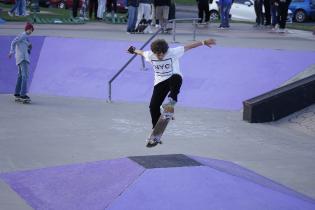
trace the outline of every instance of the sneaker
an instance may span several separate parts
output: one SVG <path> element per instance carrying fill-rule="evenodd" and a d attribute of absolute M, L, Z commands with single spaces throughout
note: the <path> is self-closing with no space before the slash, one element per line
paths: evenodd
<path fill-rule="evenodd" d="M 30 99 L 30 97 L 26 95 L 22 96 L 19 97 L 22 99 Z"/>
<path fill-rule="evenodd" d="M 13 17 L 14 16 L 12 12 L 8 11 L 8 15 L 11 17 Z"/>
<path fill-rule="evenodd" d="M 169 99 L 169 102 L 164 104 L 160 106 L 160 112 L 163 113 L 174 113 L 174 107 L 176 103 L 176 101 L 171 98 L 167 98 Z"/>
<path fill-rule="evenodd" d="M 17 98 L 20 98 L 20 94 L 15 94 L 13 95 Z"/>
<path fill-rule="evenodd" d="M 285 29 L 281 28 L 279 28 L 277 32 L 280 33 L 285 33 L 286 32 Z"/>

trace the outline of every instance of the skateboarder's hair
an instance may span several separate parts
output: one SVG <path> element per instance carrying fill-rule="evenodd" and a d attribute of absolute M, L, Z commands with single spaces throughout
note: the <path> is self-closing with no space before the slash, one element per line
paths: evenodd
<path fill-rule="evenodd" d="M 151 51 L 156 54 L 162 53 L 165 54 L 168 50 L 169 47 L 167 42 L 163 39 L 159 39 L 155 40 L 155 41 L 151 43 Z"/>

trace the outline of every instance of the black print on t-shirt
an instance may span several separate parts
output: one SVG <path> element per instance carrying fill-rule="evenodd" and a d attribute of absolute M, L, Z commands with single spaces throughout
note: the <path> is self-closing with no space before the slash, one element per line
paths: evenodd
<path fill-rule="evenodd" d="M 172 75 L 173 70 L 172 65 L 172 59 L 170 58 L 163 60 L 152 60 L 153 68 L 155 72 L 158 76 L 164 77 Z"/>

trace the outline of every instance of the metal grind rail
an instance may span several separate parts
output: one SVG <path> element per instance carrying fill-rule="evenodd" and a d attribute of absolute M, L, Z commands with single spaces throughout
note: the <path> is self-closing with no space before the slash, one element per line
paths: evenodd
<path fill-rule="evenodd" d="M 118 72 L 109 80 L 108 85 L 108 100 L 106 101 L 110 102 L 113 100 L 111 100 L 112 98 L 112 93 L 111 95 L 112 91 L 112 83 L 124 70 L 135 58 L 138 55 L 134 54 Z M 157 36 L 162 30 L 162 28 L 161 28 L 157 30 L 147 41 L 140 49 L 141 50 L 143 50 L 151 40 Z"/>

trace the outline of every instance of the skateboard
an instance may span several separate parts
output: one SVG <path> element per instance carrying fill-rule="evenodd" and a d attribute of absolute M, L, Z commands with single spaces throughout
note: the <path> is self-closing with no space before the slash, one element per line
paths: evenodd
<path fill-rule="evenodd" d="M 165 108 L 165 110 L 161 115 L 157 123 L 153 129 L 152 132 L 147 140 L 147 142 L 146 146 L 149 147 L 153 147 L 157 145 L 158 144 L 162 144 L 161 138 L 170 120 L 174 120 L 174 116 L 173 118 L 174 112 L 174 108 L 173 106 L 169 106 Z"/>
<path fill-rule="evenodd" d="M 15 102 L 19 102 L 25 104 L 30 104 L 31 103 L 31 99 L 25 99 L 19 98 L 15 98 Z"/>

